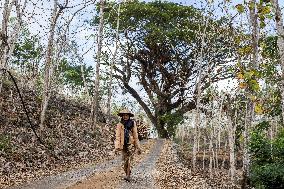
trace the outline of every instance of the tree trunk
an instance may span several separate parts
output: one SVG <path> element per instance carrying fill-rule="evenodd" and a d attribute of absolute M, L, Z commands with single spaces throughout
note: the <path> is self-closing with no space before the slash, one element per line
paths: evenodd
<path fill-rule="evenodd" d="M 229 144 L 230 160 L 230 175 L 231 181 L 235 182 L 235 175 L 236 171 L 235 162 L 235 128 L 236 130 L 235 125 L 232 121 L 232 119 L 229 114 L 228 117 L 228 138 Z"/>
<path fill-rule="evenodd" d="M 2 15 L 2 19 L 0 35 L 0 43 L 1 41 L 0 48 L 0 68 L 6 68 L 7 60 L 6 60 L 8 52 L 8 48 L 10 44 L 9 45 L 8 27 L 8 23 L 12 8 L 15 2 L 15 0 L 14 0 L 10 3 L 9 4 L 9 0 L 5 0 L 4 5 L 4 7 Z"/>
<path fill-rule="evenodd" d="M 203 147 L 204 145 L 203 150 L 203 169 L 205 172 L 205 165 L 206 151 L 206 137 L 204 136 L 203 142 L 204 140 L 204 144 Z"/>
<path fill-rule="evenodd" d="M 90 96 L 87 83 L 86 80 L 84 72 L 86 71 L 84 69 L 83 58 L 80 58 L 82 62 L 81 66 L 80 67 L 83 81 L 84 91 L 85 95 L 87 95 L 87 103 L 90 104 Z"/>
<path fill-rule="evenodd" d="M 108 93 L 107 108 L 107 123 L 111 122 L 110 121 L 111 115 L 111 106 L 112 90 L 113 74 L 113 69 L 116 59 L 117 52 L 118 46 L 119 34 L 119 30 L 120 14 L 120 8 L 121 4 L 120 3 L 117 11 L 118 13 L 117 21 L 116 34 L 115 49 L 113 55 L 112 61 L 110 67 L 111 67 L 110 72 L 110 76 L 108 89 Z"/>
<path fill-rule="evenodd" d="M 278 38 L 277 40 L 277 44 L 279 51 L 280 60 L 282 73 L 281 78 L 280 86 L 282 101 L 282 120 L 284 120 L 284 78 L 283 80 L 284 76 L 284 28 L 282 15 L 278 0 L 274 0 L 272 1 L 275 13 L 275 17 L 277 34 Z"/>
<path fill-rule="evenodd" d="M 249 132 L 249 124 L 252 122 L 250 121 L 251 115 L 250 117 L 251 110 L 249 109 L 250 105 L 246 104 L 246 108 L 245 112 L 246 112 L 245 116 L 244 133 L 243 131 L 244 140 L 243 151 L 244 149 L 243 158 L 243 188 L 245 188 L 247 184 L 247 181 L 249 173 L 250 158 L 249 155 L 248 144 L 250 139 Z"/>
<path fill-rule="evenodd" d="M 225 169 L 226 153 L 227 153 L 227 139 L 225 138 L 224 150 L 223 159 L 221 167 L 224 169 Z"/>
<path fill-rule="evenodd" d="M 243 146 L 247 149 L 244 149 L 244 158 L 243 175 L 244 177 L 243 182 L 244 180 L 242 188 L 243 187 L 247 187 L 247 180 L 249 176 L 250 162 L 250 157 L 248 151 L 248 145 L 250 138 L 249 131 L 252 126 L 252 124 L 254 117 L 254 107 L 255 105 L 253 101 L 249 98 L 248 97 L 247 110 L 247 116 L 245 122 L 245 128 L 244 135 L 245 141 L 244 139 L 245 145 Z M 259 62 L 258 60 L 259 54 L 258 50 L 259 34 L 258 17 L 257 12 L 256 0 L 251 0 L 250 2 L 253 6 L 249 9 L 250 11 L 250 21 L 252 32 L 252 43 L 251 45 L 253 50 L 252 59 L 252 60 L 249 65 L 249 69 L 258 69 Z M 249 94 L 254 95 L 256 91 L 247 91 Z"/>
<path fill-rule="evenodd" d="M 210 157 L 209 164 L 209 173 L 211 179 L 213 175 L 212 167 L 213 169 L 213 163 L 214 155 L 213 151 L 214 153 L 213 146 L 213 131 L 211 127 L 210 130 L 210 136 L 209 147 L 208 152 L 209 150 L 209 156 L 210 154 L 209 159 Z"/>
<path fill-rule="evenodd" d="M 50 29 L 49 33 L 48 42 L 47 48 L 45 56 L 45 66 L 44 83 L 42 97 L 41 109 L 40 120 L 40 131 L 42 131 L 44 127 L 45 116 L 48 104 L 49 99 L 51 94 L 50 93 L 51 73 L 54 72 L 50 69 L 53 69 L 52 63 L 53 51 L 53 47 L 55 31 L 55 27 L 60 14 L 62 10 L 61 8 L 58 12 L 58 1 L 56 0 L 54 0 L 54 4 L 53 11 L 51 18 Z"/>
<path fill-rule="evenodd" d="M 0 36 L 0 69 L 5 69 L 7 68 L 8 60 L 11 56 L 14 50 L 16 40 L 17 40 L 20 30 L 22 23 L 22 16 L 25 11 L 27 0 L 24 1 L 22 10 L 20 9 L 20 5 L 18 0 L 12 0 L 10 3 L 9 0 L 5 0 L 3 9 Z M 12 9 L 13 6 L 17 7 L 16 8 L 16 15 L 17 21 L 16 25 L 11 33 L 9 34 L 8 24 Z M 1 71 L 0 80 L 0 94 L 2 90 L 3 79 L 4 76 Z"/>
<path fill-rule="evenodd" d="M 198 107 L 196 113 L 195 111 L 196 116 L 194 124 L 194 141 L 193 148 L 192 163 L 193 170 L 197 169 L 196 168 L 196 163 L 197 147 L 197 143 L 199 134 L 198 133 L 199 130 L 198 130 L 200 122 L 200 115 Z"/>
<path fill-rule="evenodd" d="M 105 0 L 100 0 L 100 18 L 98 31 L 97 40 L 97 46 L 96 65 L 96 77 L 94 85 L 95 89 L 94 92 L 94 96 L 92 105 L 91 118 L 91 123 L 94 129 L 96 125 L 98 117 L 99 103 L 99 96 L 100 78 L 100 65 L 101 55 L 103 36 L 104 17 L 104 10 Z"/>
<path fill-rule="evenodd" d="M 214 124 L 214 135 L 215 139 L 214 137 L 215 144 L 214 148 L 215 152 L 215 163 L 216 167 L 214 167 L 218 169 L 218 162 L 219 164 L 218 159 L 218 140 L 216 136 L 217 135 L 216 133 L 217 131 L 216 130 L 215 121 Z M 212 120 L 214 121 L 214 119 Z"/>
<path fill-rule="evenodd" d="M 200 136 L 199 131 L 200 123 L 201 125 L 200 118 L 201 114 L 200 109 L 201 101 L 200 103 L 201 93 L 201 83 L 204 77 L 208 74 L 208 69 L 206 73 L 204 73 L 204 69 L 203 71 L 200 65 L 198 72 L 199 70 L 199 74 L 198 79 L 196 83 L 197 96 L 196 97 L 196 116 L 195 120 L 194 137 L 194 144 L 193 149 L 192 164 L 193 170 L 195 170 L 196 162 L 196 155 L 199 150 L 199 138 Z M 202 32 L 200 26 L 201 38 L 201 50 L 199 55 L 198 62 L 201 64 L 203 61 L 203 54 L 205 41 L 206 30 L 208 26 L 209 17 L 208 19 L 207 17 L 205 21 L 205 25 Z"/>

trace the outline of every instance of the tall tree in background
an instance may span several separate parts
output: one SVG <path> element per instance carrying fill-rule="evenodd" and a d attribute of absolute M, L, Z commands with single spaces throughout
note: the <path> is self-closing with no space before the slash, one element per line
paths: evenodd
<path fill-rule="evenodd" d="M 107 122 L 111 121 L 110 120 L 111 114 L 111 100 L 112 96 L 113 78 L 113 68 L 115 63 L 117 59 L 117 51 L 119 47 L 118 45 L 119 43 L 119 31 L 120 13 L 121 3 L 119 3 L 117 10 L 117 24 L 115 35 L 115 43 L 114 50 L 112 58 L 110 65 L 110 75 L 108 87 L 108 91 L 107 108 Z"/>
<path fill-rule="evenodd" d="M 96 66 L 96 74 L 94 86 L 94 90 L 92 107 L 91 116 L 91 124 L 92 124 L 94 128 L 96 123 L 97 123 L 98 118 L 99 102 L 99 96 L 100 78 L 100 66 L 101 56 L 103 37 L 104 19 L 104 14 L 105 0 L 100 0 L 99 7 L 100 5 L 99 17 L 100 17 L 98 29 L 97 39 Z"/>
<path fill-rule="evenodd" d="M 250 62 L 248 66 L 248 70 L 252 71 L 254 70 L 258 70 L 259 68 L 259 33 L 260 27 L 259 29 L 258 14 L 259 10 L 257 4 L 255 0 L 251 0 L 249 3 L 250 29 L 251 27 L 251 50 L 252 48 L 251 57 L 252 57 Z M 250 164 L 250 157 L 248 151 L 248 143 L 250 139 L 250 135 L 249 134 L 251 129 L 253 125 L 254 118 L 255 104 L 251 98 L 248 98 L 247 111 L 246 121 L 244 133 L 244 160 L 244 164 L 243 168 L 245 179 L 248 178 L 249 174 Z M 247 88 L 248 96 L 251 95 L 255 96 L 258 89 L 254 90 L 252 89 L 254 88 Z M 250 82 L 251 84 L 253 80 L 257 84 L 258 83 L 257 78 L 253 75 Z M 248 183 L 245 180 L 244 184 Z"/>
<path fill-rule="evenodd" d="M 196 80 L 200 74 L 199 70 L 205 69 L 210 75 L 202 77 L 200 82 L 202 91 L 213 83 L 225 78 L 231 77 L 228 71 L 227 63 L 235 57 L 233 48 L 226 48 L 227 45 L 231 44 L 229 36 L 230 34 L 230 29 L 226 28 L 226 19 L 215 21 L 209 18 L 207 35 L 205 36 L 204 57 L 202 61 L 197 60 L 198 55 L 202 47 L 200 33 L 196 32 L 198 27 L 205 28 L 202 18 L 202 13 L 196 9 L 190 6 L 183 6 L 178 4 L 167 2 L 151 2 L 147 3 L 143 2 L 134 1 L 132 2 L 124 3 L 121 8 L 120 25 L 119 30 L 122 43 L 120 53 L 122 57 L 121 61 L 115 65 L 115 77 L 119 80 L 123 89 L 130 93 L 143 108 L 149 118 L 156 128 L 160 137 L 168 137 L 174 134 L 176 124 L 182 120 L 182 115 L 186 112 L 196 107 Z M 106 14 L 110 18 L 108 22 L 115 30 L 117 14 L 111 11 Z M 131 86 L 135 79 L 143 93 Z M 218 72 L 215 71 L 218 66 Z"/>
<path fill-rule="evenodd" d="M 199 75 L 196 82 L 196 88 L 195 90 L 197 91 L 196 98 L 196 113 L 194 129 L 194 141 L 192 153 L 193 153 L 192 158 L 192 164 L 193 170 L 195 170 L 196 160 L 196 156 L 199 150 L 199 139 L 200 141 L 199 134 L 199 130 L 201 123 L 201 102 L 202 88 L 201 90 L 203 78 L 208 77 L 208 71 L 209 71 L 208 67 L 201 67 L 202 63 L 204 60 L 204 52 L 206 43 L 205 42 L 206 37 L 208 29 L 209 21 L 210 17 L 203 15 L 204 25 L 205 26 L 199 26 L 197 31 L 198 31 L 200 38 L 201 43 L 200 47 L 200 51 L 197 53 L 195 55 L 200 67 L 198 69 Z M 211 7 L 211 3 L 207 3 L 207 7 Z M 212 78 L 208 78 L 209 80 Z"/>
<path fill-rule="evenodd" d="M 273 5 L 275 14 L 275 19 L 277 34 L 277 44 L 279 51 L 280 62 L 282 73 L 282 77 L 280 84 L 280 88 L 282 100 L 282 118 L 284 121 L 284 78 L 283 80 L 284 76 L 284 28 L 283 19 L 281 11 L 278 0 L 272 0 Z"/>

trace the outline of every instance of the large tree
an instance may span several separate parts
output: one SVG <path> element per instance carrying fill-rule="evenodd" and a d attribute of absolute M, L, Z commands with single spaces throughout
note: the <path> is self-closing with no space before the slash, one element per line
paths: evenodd
<path fill-rule="evenodd" d="M 228 70 L 228 62 L 233 62 L 234 52 L 233 37 L 232 32 L 236 32 L 230 27 L 228 27 L 227 20 L 223 18 L 215 21 L 208 15 L 204 15 L 202 11 L 190 6 L 185 6 L 175 3 L 158 1 L 146 3 L 145 2 L 131 1 L 133 2 L 124 3 L 121 7 L 119 31 L 120 33 L 120 47 L 119 52 L 121 57 L 120 61 L 116 63 L 114 76 L 119 80 L 122 87 L 133 96 L 142 107 L 156 128 L 160 137 L 168 137 L 174 134 L 174 126 L 182 115 L 189 110 L 196 108 L 196 97 L 197 92 L 196 88 L 197 78 L 201 81 L 201 90 L 205 89 L 215 82 L 230 77 Z M 115 9 L 110 9 L 106 15 L 108 18 L 107 23 L 112 29 L 116 29 L 116 22 L 117 14 Z M 141 89 L 142 93 L 133 87 L 135 79 Z"/>

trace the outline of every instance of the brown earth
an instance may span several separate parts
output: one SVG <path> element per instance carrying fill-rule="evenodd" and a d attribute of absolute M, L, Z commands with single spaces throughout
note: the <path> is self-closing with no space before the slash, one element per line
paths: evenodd
<path fill-rule="evenodd" d="M 114 189 L 118 187 L 120 183 L 123 179 L 124 173 L 122 166 L 122 165 L 118 167 L 114 167 L 110 170 L 98 172 L 86 179 L 79 182 L 72 186 L 67 188 L 68 189 L 93 189 L 97 188 L 98 189 Z M 150 151 L 153 147 L 153 145 L 155 142 L 155 140 L 149 140 L 146 144 L 142 145 L 141 146 L 142 152 L 144 152 L 140 155 L 134 155 L 134 158 L 133 167 L 140 163 L 148 155 Z"/>

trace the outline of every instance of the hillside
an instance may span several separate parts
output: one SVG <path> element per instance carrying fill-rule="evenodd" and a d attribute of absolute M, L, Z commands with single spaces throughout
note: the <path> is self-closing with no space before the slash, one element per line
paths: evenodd
<path fill-rule="evenodd" d="M 44 131 L 39 135 L 44 144 L 40 144 L 32 130 L 25 113 L 19 97 L 13 85 L 9 84 L 4 84 L 0 97 L 1 107 L 0 121 L 1 125 L 0 130 L 0 164 L 4 166 L 0 166 L 0 188 L 12 185 L 17 185 L 23 182 L 29 181 L 41 176 L 48 175 L 60 172 L 87 164 L 99 162 L 103 159 L 112 158 L 114 126 L 107 126 L 102 122 L 94 131 L 89 124 L 88 120 L 90 113 L 90 107 L 81 102 L 74 101 L 58 96 L 51 97 L 46 117 L 46 121 Z M 32 123 L 38 133 L 38 123 L 40 112 L 40 98 L 35 90 L 25 89 L 21 89 L 22 95 L 28 111 Z"/>

